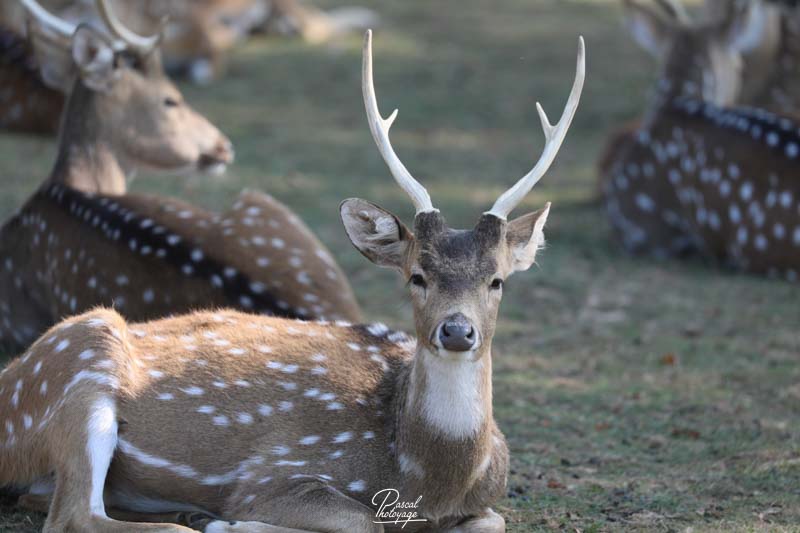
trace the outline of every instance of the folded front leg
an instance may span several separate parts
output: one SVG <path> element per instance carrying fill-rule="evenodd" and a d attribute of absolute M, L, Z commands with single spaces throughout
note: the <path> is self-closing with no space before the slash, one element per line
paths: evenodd
<path fill-rule="evenodd" d="M 223 516 L 230 518 L 232 522 L 218 521 L 211 522 L 206 529 L 206 533 L 293 533 L 305 531 L 337 533 L 381 533 L 384 526 L 375 523 L 373 510 L 332 487 L 325 480 L 315 476 L 299 476 L 277 490 L 264 491 L 262 486 L 245 482 L 239 486 L 230 499 Z"/>

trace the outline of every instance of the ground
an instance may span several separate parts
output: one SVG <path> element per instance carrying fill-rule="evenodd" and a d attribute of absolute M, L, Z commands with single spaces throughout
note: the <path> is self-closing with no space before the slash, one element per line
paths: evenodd
<path fill-rule="evenodd" d="M 512 460 L 508 496 L 497 505 L 512 531 L 786 531 L 800 529 L 800 304 L 800 288 L 786 283 L 733 274 L 701 262 L 652 261 L 627 257 L 613 241 L 596 190 L 595 162 L 609 129 L 641 112 L 655 67 L 623 31 L 617 3 L 558 0 L 441 0 L 434 2 L 382 0 L 371 5 L 383 15 L 384 24 L 375 33 L 375 75 L 378 98 L 384 114 L 400 107 L 392 138 L 398 153 L 454 227 L 469 227 L 504 189 L 528 171 L 539 155 L 543 140 L 534 105 L 540 99 L 554 121 L 559 116 L 573 79 L 578 34 L 587 38 L 587 80 L 581 106 L 556 164 L 517 213 L 554 202 L 547 229 L 548 246 L 531 272 L 515 276 L 507 284 L 495 342 L 495 415 L 510 444 Z M 369 199 L 411 220 L 410 202 L 394 183 L 370 139 L 360 94 L 360 36 L 334 46 L 314 48 L 292 40 L 253 41 L 235 53 L 225 79 L 206 88 L 184 87 L 186 98 L 233 138 L 238 160 L 225 177 L 139 177 L 132 189 L 174 195 L 215 210 L 225 208 L 243 186 L 268 191 L 296 210 L 332 249 L 350 277 L 368 316 L 411 330 L 410 309 L 401 279 L 366 262 L 348 243 L 337 216 L 339 201 L 352 195 Z M 6 216 L 26 198 L 48 172 L 54 149 L 50 140 L 0 137 L 1 215 Z M 42 517 L 12 512 L 7 502 L 0 510 L 0 531 L 36 531 Z"/>

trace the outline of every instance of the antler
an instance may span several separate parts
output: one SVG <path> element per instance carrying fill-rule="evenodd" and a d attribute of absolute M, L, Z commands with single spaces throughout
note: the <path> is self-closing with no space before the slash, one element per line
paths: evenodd
<path fill-rule="evenodd" d="M 108 3 L 108 0 L 97 0 L 97 8 L 103 20 L 110 31 L 115 37 L 121 40 L 131 49 L 143 55 L 149 54 L 158 46 L 163 34 L 163 30 L 166 20 L 162 19 L 160 28 L 158 32 L 151 36 L 142 36 L 134 32 L 125 26 L 116 16 Z"/>
<path fill-rule="evenodd" d="M 371 132 L 381 154 L 396 181 L 411 198 L 417 213 L 436 211 L 426 190 L 419 182 L 414 179 L 394 152 L 389 137 L 389 130 L 398 113 L 397 109 L 386 119 L 382 118 L 378 108 L 374 87 L 372 70 L 372 31 L 367 29 L 363 49 L 362 90 L 367 116 Z"/>
<path fill-rule="evenodd" d="M 28 12 L 44 26 L 66 37 L 71 37 L 77 28 L 77 25 L 73 24 L 50 13 L 37 2 L 34 0 L 21 0 L 22 5 Z"/>
<path fill-rule="evenodd" d="M 564 139 L 577 109 L 583 87 L 585 75 L 585 47 L 584 40 L 580 36 L 575 80 L 568 100 L 561 118 L 555 126 L 551 125 L 544 110 L 540 104 L 536 104 L 546 139 L 546 143 L 542 154 L 539 160 L 532 170 L 498 198 L 491 210 L 486 213 L 505 220 L 509 213 L 516 207 L 539 180 L 547 171 L 555 158 Z"/>

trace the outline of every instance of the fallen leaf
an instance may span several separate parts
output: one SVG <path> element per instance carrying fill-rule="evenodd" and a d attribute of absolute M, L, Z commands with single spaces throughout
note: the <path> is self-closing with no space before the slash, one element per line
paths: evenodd
<path fill-rule="evenodd" d="M 685 438 L 693 440 L 699 439 L 701 435 L 699 431 L 689 428 L 673 428 L 671 435 L 677 438 Z"/>
<path fill-rule="evenodd" d="M 660 360 L 660 364 L 664 366 L 675 366 L 678 361 L 676 354 L 670 352 L 665 354 L 661 356 Z"/>

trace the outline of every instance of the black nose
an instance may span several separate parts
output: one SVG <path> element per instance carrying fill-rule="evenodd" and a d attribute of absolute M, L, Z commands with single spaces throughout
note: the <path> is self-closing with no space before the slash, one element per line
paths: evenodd
<path fill-rule="evenodd" d="M 451 351 L 458 352 L 468 351 L 474 347 L 476 340 L 475 330 L 469 320 L 463 315 L 459 313 L 447 318 L 440 327 L 439 335 L 439 339 L 444 349 Z"/>

